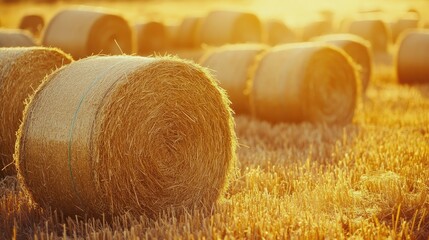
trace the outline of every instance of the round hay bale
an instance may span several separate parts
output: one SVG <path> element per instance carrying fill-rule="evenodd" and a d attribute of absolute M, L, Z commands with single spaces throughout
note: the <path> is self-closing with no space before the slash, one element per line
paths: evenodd
<path fill-rule="evenodd" d="M 13 161 L 14 146 L 16 139 L 15 133 L 18 129 L 19 125 L 22 120 L 22 114 L 24 107 L 24 102 L 29 95 L 38 87 L 46 75 L 64 64 L 70 63 L 72 59 L 59 50 L 39 47 L 15 48 L 0 48 L 0 176 L 15 175 L 16 171 Z"/>
<path fill-rule="evenodd" d="M 151 58 L 132 56 L 106 56 L 81 59 L 51 74 L 35 93 L 34 97 L 24 111 L 24 119 L 19 131 L 15 157 L 18 165 L 19 177 L 35 202 L 42 206 L 47 205 L 68 215 L 85 215 L 99 217 L 103 214 L 116 215 L 127 213 L 154 216 L 171 207 L 177 209 L 197 207 L 211 207 L 223 192 L 236 162 L 236 139 L 233 120 L 226 96 L 209 74 L 200 66 L 169 57 Z"/>
<path fill-rule="evenodd" d="M 297 37 L 294 31 L 288 27 L 287 27 L 285 23 L 279 20 L 274 19 L 270 19 L 263 22 L 264 31 L 266 36 L 265 38 L 265 42 L 270 45 L 274 46 L 275 45 L 286 43 L 296 42 L 297 41 Z"/>
<path fill-rule="evenodd" d="M 36 44 L 34 38 L 26 31 L 15 29 L 0 29 L 0 47 L 26 47 L 35 46 Z"/>
<path fill-rule="evenodd" d="M 360 74 L 359 75 L 361 82 L 362 92 L 365 92 L 370 81 L 373 69 L 373 58 L 370 47 L 370 43 L 364 39 L 358 36 L 351 34 L 329 34 L 331 35 L 326 35 L 315 38 L 314 40 L 319 41 L 325 42 L 331 44 L 344 50 L 354 61 L 357 65 Z"/>
<path fill-rule="evenodd" d="M 405 32 L 399 39 L 399 46 L 396 59 L 396 67 L 398 80 L 400 83 L 409 84 L 429 83 L 429 55 L 427 51 L 429 48 L 429 30 L 423 30 L 421 31 L 413 31 Z"/>
<path fill-rule="evenodd" d="M 32 14 L 30 15 L 26 15 L 22 17 L 20 22 L 19 27 L 20 29 L 27 30 L 33 34 L 33 36 L 38 37 L 39 37 L 42 30 L 45 24 L 43 17 L 39 15 Z"/>
<path fill-rule="evenodd" d="M 282 45 L 273 48 L 266 52 L 255 71 L 250 99 L 252 113 L 259 118 L 274 122 L 299 122 L 303 121 L 320 122 L 330 124 L 346 124 L 351 122 L 357 101 L 358 91 L 357 72 L 351 59 L 345 52 L 338 48 L 334 48 L 327 44 L 315 43 L 299 43 Z"/>
<path fill-rule="evenodd" d="M 367 40 L 371 43 L 371 47 L 374 52 L 387 52 L 390 40 L 390 36 L 391 34 L 385 22 L 379 19 L 361 19 L 359 20 L 352 21 L 348 27 L 348 32 L 362 37 Z"/>
<path fill-rule="evenodd" d="M 135 26 L 135 31 L 137 39 L 137 53 L 141 55 L 146 55 L 165 50 L 167 45 L 167 35 L 163 24 L 159 22 L 146 22 L 148 23 L 139 24 Z"/>
<path fill-rule="evenodd" d="M 212 11 L 203 19 L 199 34 L 199 41 L 204 44 L 216 46 L 232 43 L 257 43 L 262 42 L 262 25 L 259 19 L 255 14 L 243 12 L 225 11 Z"/>
<path fill-rule="evenodd" d="M 182 20 L 182 21 L 179 27 L 176 37 L 176 43 L 177 47 L 182 48 L 194 48 L 198 46 L 197 39 L 197 34 L 199 30 L 201 22 L 201 18 L 199 17 L 187 17 Z"/>
<path fill-rule="evenodd" d="M 420 19 L 419 19 L 418 15 L 409 13 L 395 22 L 392 29 L 392 37 L 394 42 L 396 42 L 400 34 L 405 31 L 411 29 L 416 29 L 421 27 Z"/>
<path fill-rule="evenodd" d="M 177 46 L 177 42 L 180 26 L 181 25 L 167 25 L 166 27 L 165 25 L 165 30 L 168 41 L 167 39 L 167 46 L 169 49 L 176 48 Z"/>
<path fill-rule="evenodd" d="M 44 46 L 51 46 L 60 48 L 69 53 L 76 58 L 81 58 L 96 54 L 100 54 L 115 55 L 124 53 L 128 54 L 132 52 L 132 32 L 126 20 L 119 16 L 103 11 L 95 9 L 67 9 L 59 12 L 53 17 L 46 28 L 42 41 Z"/>
<path fill-rule="evenodd" d="M 205 49 L 201 49 L 197 48 L 199 49 L 180 49 L 170 50 L 166 53 L 168 54 L 176 56 L 182 59 L 190 60 L 196 63 L 198 63 L 202 57 L 203 57 L 206 52 L 206 50 Z"/>
<path fill-rule="evenodd" d="M 201 60 L 200 64 L 212 70 L 221 87 L 225 89 L 227 92 L 231 101 L 233 110 L 239 114 L 250 114 L 249 99 L 249 91 L 252 69 L 257 66 L 258 58 L 268 47 L 264 45 L 252 44 L 238 44 L 236 45 L 227 45 L 208 52 Z"/>
<path fill-rule="evenodd" d="M 317 36 L 324 35 L 329 33 L 332 32 L 332 22 L 327 20 L 318 20 L 305 25 L 302 31 L 302 35 L 301 37 L 303 41 L 308 41 L 312 38 L 316 37 Z"/>

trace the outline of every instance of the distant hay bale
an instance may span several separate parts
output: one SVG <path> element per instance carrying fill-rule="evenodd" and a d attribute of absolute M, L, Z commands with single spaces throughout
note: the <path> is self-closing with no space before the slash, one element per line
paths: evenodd
<path fill-rule="evenodd" d="M 329 34 L 331 35 L 326 35 L 315 38 L 314 40 L 319 41 L 325 42 L 331 44 L 344 50 L 355 62 L 358 65 L 359 75 L 362 84 L 362 91 L 365 92 L 370 81 L 373 69 L 373 56 L 372 56 L 370 43 L 364 39 L 358 36 L 350 34 Z"/>
<path fill-rule="evenodd" d="M 224 191 L 236 159 L 236 141 L 233 120 L 226 96 L 209 74 L 197 65 L 167 57 L 151 58 L 132 56 L 94 56 L 77 61 L 51 74 L 36 92 L 24 111 L 24 119 L 18 134 L 16 157 L 20 179 L 24 184 L 26 190 L 39 205 L 61 210 L 66 216 L 83 215 L 99 217 L 103 214 L 116 215 L 126 213 L 154 216 L 171 207 L 175 208 L 210 207 Z"/>
<path fill-rule="evenodd" d="M 353 21 L 349 24 L 348 28 L 348 32 L 362 37 L 367 40 L 371 43 L 371 47 L 374 52 L 387 52 L 390 40 L 391 34 L 385 22 L 380 19 L 360 19 Z"/>
<path fill-rule="evenodd" d="M 286 43 L 296 42 L 297 41 L 297 37 L 294 31 L 288 27 L 287 27 L 285 23 L 279 20 L 274 19 L 270 19 L 263 22 L 263 24 L 265 35 L 265 42 L 270 45 L 276 45 Z"/>
<path fill-rule="evenodd" d="M 218 46 L 230 43 L 260 43 L 262 40 L 262 25 L 258 17 L 254 14 L 245 12 L 225 11 L 212 11 L 203 19 L 199 34 L 199 41 L 204 44 L 215 46 Z"/>
<path fill-rule="evenodd" d="M 197 37 L 198 32 L 201 24 L 201 18 L 199 17 L 187 17 L 182 20 L 182 21 L 177 31 L 176 36 L 176 46 L 180 48 L 195 48 L 198 46 Z"/>
<path fill-rule="evenodd" d="M 396 66 L 398 81 L 401 83 L 413 84 L 416 83 L 429 83 L 429 53 L 425 50 L 429 49 L 429 30 L 416 31 L 412 31 L 406 32 L 399 38 L 399 46 L 396 59 Z"/>
<path fill-rule="evenodd" d="M 181 25 L 166 25 L 165 28 L 166 35 L 168 40 L 167 41 L 167 47 L 168 49 L 172 49 L 177 47 L 177 42 L 180 26 Z"/>
<path fill-rule="evenodd" d="M 196 48 L 194 49 L 181 49 L 169 50 L 167 53 L 167 54 L 176 56 L 182 59 L 190 60 L 196 63 L 198 63 L 202 57 L 203 57 L 207 50 L 206 49 Z"/>
<path fill-rule="evenodd" d="M 303 41 L 307 41 L 317 36 L 328 34 L 332 32 L 332 22 L 327 20 L 322 19 L 324 20 L 318 20 L 305 25 L 302 31 L 302 35 L 301 37 Z"/>
<path fill-rule="evenodd" d="M 400 34 L 406 30 L 415 29 L 422 27 L 418 15 L 410 13 L 406 15 L 397 20 L 393 25 L 392 30 L 392 37 L 394 42 L 396 42 Z"/>
<path fill-rule="evenodd" d="M 22 17 L 20 22 L 19 27 L 20 29 L 27 30 L 33 34 L 33 36 L 38 37 L 39 37 L 42 30 L 45 24 L 43 17 L 39 15 L 33 14 L 29 14 L 31 15 L 26 15 Z"/>
<path fill-rule="evenodd" d="M 47 74 L 49 74 L 57 68 L 72 61 L 72 59 L 59 50 L 39 47 L 31 47 L 27 48 L 0 48 L 0 142 L 0 176 L 12 175 L 16 175 L 15 165 L 11 164 L 13 160 L 14 147 L 16 138 L 15 133 L 18 129 L 19 125 L 22 120 L 22 112 L 24 108 L 24 101 L 39 85 Z"/>
<path fill-rule="evenodd" d="M 135 26 L 135 30 L 137 42 L 137 53 L 141 55 L 146 55 L 165 50 L 167 46 L 167 34 L 164 27 L 163 23 L 151 21 L 153 22 L 146 22 L 148 23 L 139 24 Z"/>
<path fill-rule="evenodd" d="M 250 85 L 252 68 L 256 67 L 258 56 L 266 50 L 268 46 L 256 44 L 238 44 L 236 45 L 227 45 L 208 52 L 201 60 L 200 64 L 212 70 L 215 77 L 219 80 L 220 86 L 226 90 L 231 101 L 233 110 L 239 114 L 250 114 L 249 99 L 249 89 Z"/>
<path fill-rule="evenodd" d="M 46 28 L 42 41 L 44 46 L 50 46 L 60 48 L 71 55 L 76 58 L 81 58 L 96 54 L 102 54 L 115 55 L 124 53 L 128 54 L 132 52 L 132 36 L 131 30 L 126 20 L 119 16 L 103 11 L 95 9 L 83 8 L 81 9 L 67 9 L 59 12 L 53 17 Z"/>
<path fill-rule="evenodd" d="M 0 47 L 26 47 L 35 46 L 36 44 L 34 38 L 26 31 L 21 30 L 17 29 L 0 29 Z"/>
<path fill-rule="evenodd" d="M 359 89 L 357 80 L 358 76 L 352 60 L 345 52 L 338 48 L 334 48 L 327 44 L 315 43 L 283 44 L 266 52 L 255 71 L 253 83 L 251 90 L 250 100 L 252 113 L 259 118 L 274 122 L 298 122 L 305 121 L 332 124 L 345 124 L 350 123 L 353 117 Z"/>

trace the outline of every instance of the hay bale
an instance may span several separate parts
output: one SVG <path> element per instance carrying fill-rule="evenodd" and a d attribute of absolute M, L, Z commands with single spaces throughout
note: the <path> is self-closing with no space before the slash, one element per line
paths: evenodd
<path fill-rule="evenodd" d="M 22 112 L 24 108 L 24 101 L 39 85 L 45 76 L 57 68 L 72 61 L 72 59 L 59 50 L 39 47 L 31 47 L 27 48 L 0 48 L 0 176 L 12 175 L 16 175 L 15 165 L 11 164 L 13 160 L 14 147 L 16 138 L 15 133 L 18 129 L 19 125 L 22 120 Z"/>
<path fill-rule="evenodd" d="M 168 25 L 166 26 L 165 27 L 166 35 L 168 40 L 167 41 L 167 45 L 169 49 L 173 49 L 177 47 L 178 43 L 178 36 L 180 28 L 180 25 Z"/>
<path fill-rule="evenodd" d="M 113 215 L 126 213 L 154 216 L 170 207 L 179 209 L 205 206 L 210 207 L 223 192 L 236 159 L 236 141 L 233 120 L 226 96 L 209 74 L 197 65 L 167 57 L 151 58 L 132 56 L 108 56 L 82 59 L 71 64 L 50 75 L 37 91 L 25 111 L 16 146 L 16 160 L 18 164 L 19 176 L 36 203 L 61 210 L 66 215 L 85 215 L 98 217 L 102 214 Z"/>
<path fill-rule="evenodd" d="M 26 47 L 35 46 L 36 44 L 34 38 L 26 31 L 15 29 L 0 29 L 0 47 Z"/>
<path fill-rule="evenodd" d="M 225 11 L 212 11 L 203 19 L 199 34 L 199 41 L 204 44 L 216 46 L 232 43 L 258 43 L 262 41 L 262 25 L 258 17 L 254 14 L 245 12 Z"/>
<path fill-rule="evenodd" d="M 393 24 L 392 31 L 392 37 L 394 42 L 396 42 L 400 34 L 407 30 L 412 29 L 416 29 L 421 27 L 421 24 L 420 19 L 418 15 L 409 13 L 399 19 Z"/>
<path fill-rule="evenodd" d="M 137 53 L 141 55 L 146 55 L 165 50 L 167 45 L 167 34 L 164 27 L 163 23 L 151 21 L 153 22 L 146 22 L 148 23 L 139 24 L 135 26 L 135 30 L 137 41 Z"/>
<path fill-rule="evenodd" d="M 39 15 L 33 14 L 29 14 L 31 15 L 26 15 L 22 17 L 20 22 L 19 27 L 20 29 L 27 30 L 32 33 L 33 36 L 38 37 L 39 37 L 42 30 L 45 24 L 43 17 Z"/>
<path fill-rule="evenodd" d="M 429 83 L 429 55 L 427 51 L 429 48 L 429 30 L 423 30 L 421 31 L 410 31 L 405 33 L 400 37 L 399 42 L 399 46 L 396 59 L 396 68 L 398 80 L 400 83 L 413 84 L 425 83 Z"/>
<path fill-rule="evenodd" d="M 373 68 L 373 56 L 372 56 L 370 43 L 364 39 L 358 36 L 350 34 L 331 34 L 318 37 L 312 40 L 325 42 L 333 45 L 340 48 L 346 52 L 354 61 L 358 66 L 360 81 L 361 79 L 362 92 L 365 92 L 370 81 Z"/>
<path fill-rule="evenodd" d="M 332 30 L 332 22 L 328 20 L 322 19 L 324 20 L 317 20 L 306 25 L 304 27 L 302 30 L 302 35 L 301 37 L 303 41 L 308 41 L 312 38 L 322 35 L 328 34 L 333 31 Z"/>
<path fill-rule="evenodd" d="M 207 50 L 205 49 L 198 48 L 196 49 L 178 49 L 170 50 L 165 54 L 169 55 L 173 55 L 179 58 L 194 61 L 192 62 L 197 63 L 201 61 L 199 60 L 203 57 Z"/>
<path fill-rule="evenodd" d="M 303 121 L 320 122 L 330 124 L 345 124 L 350 123 L 353 117 L 358 94 L 357 72 L 351 59 L 345 52 L 338 48 L 334 48 L 327 44 L 317 43 L 299 43 L 295 44 L 287 44 L 272 48 L 263 56 L 255 72 L 250 96 L 251 110 L 256 117 L 274 122 L 299 122 Z"/>
<path fill-rule="evenodd" d="M 362 37 L 367 40 L 371 43 L 371 47 L 374 52 L 380 52 L 382 53 L 387 52 L 389 44 L 391 37 L 391 33 L 388 28 L 386 24 L 383 20 L 379 19 L 359 19 L 351 22 L 348 27 L 348 32 Z"/>
<path fill-rule="evenodd" d="M 236 114 L 250 114 L 249 99 L 249 91 L 252 69 L 257 66 L 258 58 L 267 48 L 265 45 L 251 44 L 238 44 L 236 45 L 228 45 L 218 48 L 207 53 L 200 62 L 201 65 L 213 70 L 215 77 L 219 80 L 220 86 L 226 90 L 232 103 L 232 107 Z"/>
<path fill-rule="evenodd" d="M 278 20 L 274 19 L 270 19 L 265 21 L 264 20 L 263 24 L 265 35 L 265 42 L 270 45 L 276 45 L 286 43 L 296 42 L 297 41 L 297 37 L 294 31 L 288 27 L 286 25 L 283 21 Z"/>
<path fill-rule="evenodd" d="M 132 36 L 131 30 L 126 20 L 119 16 L 102 10 L 81 8 L 82 9 L 67 9 L 59 12 L 53 17 L 46 28 L 42 41 L 44 46 L 58 47 L 69 53 L 76 58 L 81 58 L 96 54 L 104 54 L 113 55 L 132 52 Z"/>
<path fill-rule="evenodd" d="M 201 17 L 187 17 L 182 20 L 182 21 L 177 31 L 176 40 L 176 46 L 180 48 L 194 48 L 198 46 L 197 35 L 198 32 L 201 24 Z"/>

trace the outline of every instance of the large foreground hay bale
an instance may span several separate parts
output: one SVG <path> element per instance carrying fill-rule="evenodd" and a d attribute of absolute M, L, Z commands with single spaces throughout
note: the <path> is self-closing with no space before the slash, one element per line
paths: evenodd
<path fill-rule="evenodd" d="M 135 26 L 135 30 L 137 42 L 137 53 L 141 55 L 146 55 L 165 50 L 167 46 L 168 41 L 166 32 L 163 23 L 151 21 L 153 22 L 146 22 L 148 23 L 139 24 Z"/>
<path fill-rule="evenodd" d="M 213 70 L 215 77 L 220 81 L 220 86 L 226 90 L 232 103 L 233 110 L 237 113 L 242 113 L 246 114 L 250 113 L 249 100 L 249 91 L 252 69 L 256 67 L 258 60 L 258 56 L 268 48 L 264 45 L 250 44 L 240 44 L 236 45 L 228 45 L 216 49 L 207 53 L 200 62 L 201 65 Z"/>
<path fill-rule="evenodd" d="M 260 118 L 275 122 L 287 121 L 294 122 L 307 121 L 331 124 L 347 124 L 352 120 L 357 100 L 358 91 L 357 74 L 354 64 L 350 57 L 341 49 L 332 47 L 327 44 L 307 43 L 287 44 L 272 48 L 264 55 L 255 72 L 250 98 L 252 113 Z"/>
<path fill-rule="evenodd" d="M 179 209 L 212 205 L 224 190 L 236 158 L 235 152 L 236 140 L 231 113 L 225 93 L 220 89 L 210 75 L 197 65 L 170 58 L 152 58 L 125 56 L 91 57 L 77 61 L 50 75 L 26 108 L 16 147 L 16 155 L 20 177 L 29 193 L 37 203 L 62 210 L 66 215 L 79 215 L 100 216 L 104 213 L 114 215 L 125 213 L 155 215 L 170 207 Z"/>
<path fill-rule="evenodd" d="M 125 19 L 117 15 L 96 9 L 89 9 L 83 8 L 81 9 L 67 9 L 59 12 L 53 17 L 46 28 L 43 38 L 43 45 L 57 47 L 62 49 L 76 58 L 81 58 L 95 54 L 112 54 L 131 53 L 132 49 L 132 39 L 131 30 Z"/>
<path fill-rule="evenodd" d="M 31 47 L 29 48 L 0 48 L 0 176 L 12 175 L 16 174 L 15 164 L 11 164 L 13 160 L 14 147 L 16 138 L 15 133 L 18 129 L 19 125 L 22 120 L 22 114 L 24 107 L 24 101 L 39 85 L 47 74 L 49 74 L 57 68 L 72 61 L 72 59 L 59 50 L 39 47 Z"/>
<path fill-rule="evenodd" d="M 22 17 L 20 22 L 19 27 L 20 29 L 27 30 L 33 34 L 33 36 L 38 37 L 39 37 L 42 30 L 45 24 L 43 17 L 39 15 L 35 14 L 29 14 L 31 15 L 26 15 Z"/>
<path fill-rule="evenodd" d="M 367 40 L 371 43 L 371 47 L 374 52 L 380 52 L 385 53 L 388 49 L 389 43 L 390 41 L 391 33 L 389 29 L 384 21 L 380 19 L 357 19 L 359 20 L 352 21 L 349 25 L 347 29 L 348 32 L 362 37 Z"/>
<path fill-rule="evenodd" d="M 297 37 L 294 31 L 288 27 L 286 25 L 283 21 L 278 20 L 274 19 L 270 19 L 263 22 L 264 31 L 265 35 L 265 40 L 263 41 L 270 45 L 275 45 L 287 43 L 296 42 L 297 41 Z"/>
<path fill-rule="evenodd" d="M 429 56 L 428 52 L 429 46 L 429 30 L 423 30 L 421 31 L 410 31 L 405 33 L 400 37 L 399 42 L 399 46 L 396 59 L 396 67 L 398 79 L 399 83 L 429 83 Z"/>
<path fill-rule="evenodd" d="M 36 45 L 35 41 L 31 35 L 26 31 L 15 29 L 0 29 L 0 47 L 27 47 L 34 46 Z"/>
<path fill-rule="evenodd" d="M 225 11 L 211 11 L 203 20 L 200 30 L 199 39 L 202 43 L 215 46 L 223 45 L 229 43 L 257 43 L 262 41 L 262 25 L 259 19 L 255 14 L 243 12 Z"/>
<path fill-rule="evenodd" d="M 359 74 L 361 82 L 363 92 L 365 91 L 370 81 L 373 68 L 373 60 L 370 43 L 364 39 L 358 36 L 350 34 L 329 34 L 331 35 L 326 35 L 315 38 L 314 40 L 319 41 L 325 42 L 331 44 L 344 50 L 355 62 L 358 66 Z"/>

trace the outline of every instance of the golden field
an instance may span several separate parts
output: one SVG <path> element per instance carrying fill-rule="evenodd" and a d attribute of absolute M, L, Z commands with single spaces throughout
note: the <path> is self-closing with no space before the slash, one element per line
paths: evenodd
<path fill-rule="evenodd" d="M 128 215 L 102 219 L 66 218 L 59 212 L 35 206 L 23 193 L 15 177 L 8 177 L 0 181 L 0 238 L 37 239 L 188 239 L 356 239 L 429 239 L 429 233 L 429 85 L 410 86 L 397 84 L 393 64 L 377 64 L 374 76 L 364 97 L 360 101 L 352 123 L 346 126 L 332 126 L 304 123 L 295 124 L 287 123 L 273 124 L 245 116 L 235 116 L 235 127 L 239 142 L 238 156 L 239 166 L 226 194 L 209 212 L 197 209 L 181 214 L 168 212 L 154 219 Z M 84 2 L 88 5 L 108 7 L 122 13 L 131 23 L 149 19 L 161 19 L 167 22 L 177 22 L 181 17 L 189 15 L 203 15 L 212 8 L 226 8 L 243 9 L 256 12 L 261 16 L 279 17 L 298 26 L 316 17 L 319 10 L 330 9 L 337 13 L 337 21 L 358 10 L 381 8 L 387 13 L 385 18 L 392 19 L 411 7 L 422 10 L 423 16 L 429 21 L 429 1 L 423 1 L 317 1 L 270 1 L 213 2 L 209 1 L 150 1 L 146 3 L 132 2 Z M 27 13 L 41 13 L 47 20 L 58 10 L 71 4 L 61 2 L 52 5 L 27 3 L 0 5 L 0 18 L 3 26 L 12 27 L 18 24 L 19 17 Z M 394 56 L 396 46 L 392 45 L 389 53 Z"/>

